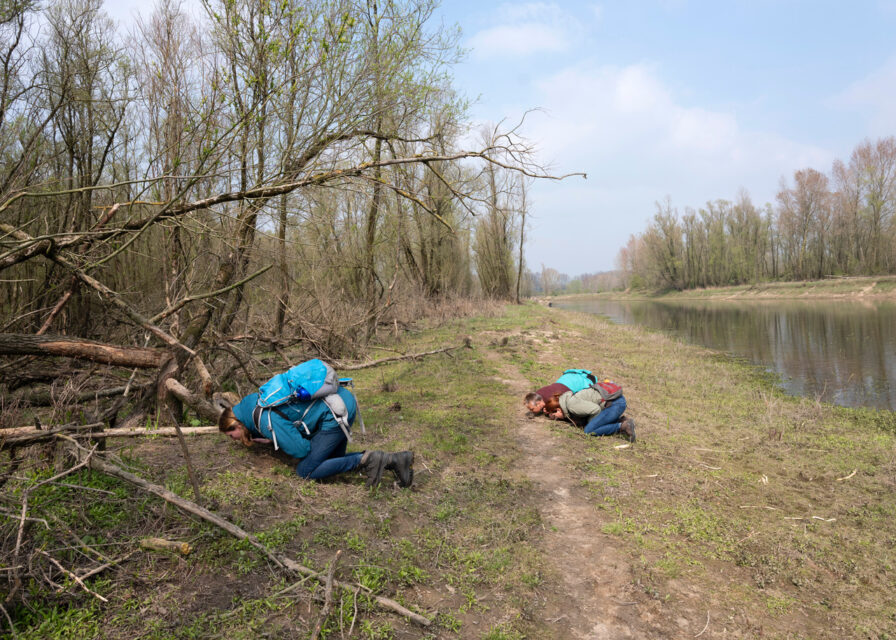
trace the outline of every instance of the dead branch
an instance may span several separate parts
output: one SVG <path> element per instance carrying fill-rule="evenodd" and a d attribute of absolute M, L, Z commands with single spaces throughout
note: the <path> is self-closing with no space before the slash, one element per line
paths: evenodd
<path fill-rule="evenodd" d="M 124 386 L 94 391 L 84 391 L 72 396 L 66 396 L 71 400 L 77 403 L 103 398 L 112 397 L 122 395 L 127 395 L 130 390 L 142 390 L 152 385 L 146 384 L 136 384 L 138 385 Z M 54 404 L 58 400 L 51 391 L 35 391 L 17 396 L 18 400 L 30 406 L 48 406 Z"/>
<path fill-rule="evenodd" d="M 158 368 L 168 356 L 166 352 L 155 349 L 149 349 L 116 345 L 52 334 L 14 334 L 0 334 L 0 355 L 27 355 L 62 356 L 83 359 L 106 364 L 128 367 L 145 368 Z"/>
<path fill-rule="evenodd" d="M 185 464 L 191 483 L 197 503 L 201 503 L 201 496 L 197 479 L 193 467 L 190 453 L 180 426 L 179 422 L 169 406 L 169 412 L 173 422 L 173 427 L 176 433 L 178 441 L 185 459 Z"/>
<path fill-rule="evenodd" d="M 68 425 L 50 430 L 42 430 L 32 426 L 0 430 L 0 450 L 13 447 L 49 441 L 55 439 L 57 435 L 65 434 L 78 439 L 102 440 L 106 438 L 121 437 L 176 437 L 178 432 L 172 427 L 164 427 L 155 429 L 141 428 L 124 428 L 110 429 L 100 432 L 92 432 L 91 429 L 98 429 L 104 427 L 103 423 L 95 423 L 87 425 Z M 206 426 L 204 427 L 185 427 L 180 429 L 183 435 L 208 435 L 220 432 L 216 426 Z"/>
<path fill-rule="evenodd" d="M 57 474 L 50 478 L 37 483 L 24 490 L 22 494 L 21 514 L 11 566 L 13 567 L 13 585 L 6 597 L 5 603 L 10 603 L 22 586 L 22 579 L 19 570 L 19 558 L 21 553 L 28 513 L 28 501 L 31 493 L 44 485 L 58 480 L 88 465 L 92 459 L 95 449 L 88 450 L 80 447 L 79 463 L 74 466 Z"/>
<path fill-rule="evenodd" d="M 104 603 L 108 603 L 108 599 L 100 595 L 88 588 L 84 582 L 78 576 L 61 565 L 58 561 L 43 550 L 39 550 L 38 552 L 47 557 L 50 561 L 54 565 L 67 576 L 77 583 L 83 590 L 92 595 Z"/>
<path fill-rule="evenodd" d="M 269 265 L 248 276 L 225 287 L 207 293 L 194 295 L 185 297 L 176 303 L 171 305 L 161 312 L 152 317 L 149 321 L 156 323 L 172 315 L 191 302 L 220 296 L 230 291 L 247 283 L 263 274 L 270 269 L 273 265 Z"/>
<path fill-rule="evenodd" d="M 165 383 L 166 389 L 180 400 L 194 409 L 202 417 L 211 421 L 216 422 L 222 410 L 217 407 L 200 395 L 192 392 L 174 378 L 168 378 Z"/>
<path fill-rule="evenodd" d="M 37 335 L 41 335 L 48 331 L 53 321 L 71 297 L 76 289 L 77 284 L 77 280 L 73 277 L 70 285 L 67 291 L 62 296 L 37 332 Z"/>
<path fill-rule="evenodd" d="M 327 575 L 325 591 L 325 601 L 323 606 L 316 626 L 310 640 L 317 640 L 323 625 L 327 618 L 332 604 L 332 595 L 333 579 L 337 564 L 342 553 L 342 550 L 338 550 L 335 555 L 332 561 Z"/>
<path fill-rule="evenodd" d="M 202 507 L 171 492 L 163 487 L 151 483 L 114 465 L 95 456 L 90 456 L 86 458 L 91 468 L 126 481 L 173 504 L 184 511 L 217 526 L 240 540 L 245 540 L 277 566 L 291 574 L 308 576 L 322 582 L 327 578 L 318 572 L 303 566 L 288 558 L 270 551 L 251 534 Z M 361 585 L 351 585 L 334 580 L 333 585 L 352 592 L 354 588 L 363 588 L 382 607 L 393 611 L 422 626 L 428 626 L 432 623 L 428 618 L 407 609 L 394 600 L 373 594 Z M 87 454 L 86 450 L 79 446 L 72 440 L 76 455 L 83 458 Z"/>
<path fill-rule="evenodd" d="M 337 364 L 333 367 L 338 371 L 353 371 L 372 367 L 391 362 L 416 359 L 430 355 L 442 353 L 446 353 L 463 348 L 472 348 L 472 343 L 470 338 L 466 337 L 462 345 L 447 347 L 430 351 L 391 357 L 378 360 L 373 362 L 350 365 L 351 364 Z"/>
<path fill-rule="evenodd" d="M 206 398 L 210 398 L 214 388 L 212 377 L 205 364 L 199 357 L 194 357 L 192 361 L 201 380 L 203 393 Z"/>

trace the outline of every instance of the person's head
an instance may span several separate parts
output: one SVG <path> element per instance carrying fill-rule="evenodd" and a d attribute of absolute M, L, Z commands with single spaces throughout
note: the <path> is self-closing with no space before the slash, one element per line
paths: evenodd
<path fill-rule="evenodd" d="M 560 409 L 560 405 L 559 400 L 557 395 L 554 395 L 543 402 L 543 410 L 545 414 L 551 415 L 556 413 Z"/>
<path fill-rule="evenodd" d="M 232 409 L 228 408 L 223 410 L 219 417 L 218 422 L 219 430 L 223 433 L 247 446 L 252 446 L 252 440 L 248 429 L 235 416 Z"/>
<path fill-rule="evenodd" d="M 545 402 L 541 395 L 535 392 L 529 392 L 524 399 L 524 403 L 528 410 L 537 415 L 538 414 L 542 413 L 545 407 Z"/>

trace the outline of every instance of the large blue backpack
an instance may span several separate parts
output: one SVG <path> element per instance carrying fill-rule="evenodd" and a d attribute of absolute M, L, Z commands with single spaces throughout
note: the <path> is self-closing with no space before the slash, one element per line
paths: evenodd
<path fill-rule="evenodd" d="M 351 378 L 338 379 L 332 366 L 318 359 L 313 359 L 301 363 L 280 374 L 274 376 L 260 387 L 256 409 L 252 414 L 257 428 L 264 410 L 274 411 L 284 418 L 289 419 L 277 408 L 295 402 L 309 402 L 306 412 L 294 423 L 304 437 L 310 438 L 314 434 L 303 422 L 314 400 L 319 400 L 325 403 L 350 443 L 352 439 L 349 429 L 347 406 L 338 394 L 339 385 L 353 386 Z M 273 426 L 268 416 L 268 425 L 273 434 Z M 360 419 L 360 409 L 356 407 L 356 413 Z M 361 418 L 362 432 L 366 431 Z M 274 433 L 274 447 L 278 447 Z"/>
<path fill-rule="evenodd" d="M 596 376 L 591 371 L 584 369 L 567 369 L 555 382 L 563 384 L 574 393 L 576 393 L 586 388 L 590 387 L 597 382 Z"/>
<path fill-rule="evenodd" d="M 307 401 L 324 397 L 337 392 L 339 383 L 335 372 L 331 366 L 318 359 L 312 359 L 294 366 L 282 373 L 276 375 L 260 387 L 259 391 L 258 406 L 265 408 L 273 407 L 297 401 Z"/>

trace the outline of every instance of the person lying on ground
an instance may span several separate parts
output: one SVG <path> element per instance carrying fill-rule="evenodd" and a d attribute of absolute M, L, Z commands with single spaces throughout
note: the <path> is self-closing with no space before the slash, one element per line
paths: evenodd
<path fill-rule="evenodd" d="M 346 453 L 348 437 L 325 402 L 319 400 L 297 401 L 275 407 L 258 408 L 258 392 L 243 397 L 240 402 L 222 411 L 218 421 L 219 430 L 248 447 L 255 442 L 275 442 L 277 447 L 299 461 L 296 467 L 297 474 L 303 478 L 318 480 L 339 474 L 355 471 L 365 474 L 368 486 L 378 485 L 385 470 L 393 471 L 401 487 L 410 487 L 413 481 L 413 467 L 414 454 L 411 450 L 392 453 L 373 451 Z M 357 400 L 348 389 L 340 386 L 337 392 L 345 404 L 349 427 L 354 422 L 357 411 Z"/>
<path fill-rule="evenodd" d="M 545 403 L 557 398 L 564 393 L 571 391 L 576 392 L 596 382 L 596 377 L 588 369 L 567 369 L 555 382 L 526 395 L 523 402 L 533 414 L 538 415 L 544 411 Z"/>
<path fill-rule="evenodd" d="M 545 402 L 542 409 L 549 418 L 557 420 L 565 418 L 577 426 L 583 426 L 586 434 L 596 436 L 603 436 L 621 433 L 631 442 L 635 441 L 635 421 L 623 415 L 627 406 L 626 398 L 621 395 L 613 400 L 605 401 L 599 390 L 592 387 L 588 387 L 575 393 L 568 391 Z"/>

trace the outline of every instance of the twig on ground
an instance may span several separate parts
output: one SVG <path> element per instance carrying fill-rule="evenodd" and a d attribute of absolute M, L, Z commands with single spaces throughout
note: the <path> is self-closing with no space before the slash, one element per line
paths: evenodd
<path fill-rule="evenodd" d="M 109 568 L 120 564 L 130 557 L 134 553 L 132 552 L 120 558 L 106 563 L 92 570 L 81 576 L 81 579 L 84 580 L 105 570 Z"/>
<path fill-rule="evenodd" d="M 738 508 L 745 509 L 761 509 L 774 510 L 776 511 L 781 510 L 775 507 L 770 506 L 758 505 L 743 505 Z"/>
<path fill-rule="evenodd" d="M 64 567 L 55 559 L 43 550 L 38 552 L 47 557 L 53 565 L 54 565 L 62 572 L 73 580 L 87 592 L 103 602 L 107 604 L 109 600 L 88 588 L 84 582 L 75 574 Z"/>
<path fill-rule="evenodd" d="M 335 555 L 331 563 L 327 576 L 325 590 L 325 600 L 316 626 L 310 640 L 317 640 L 323 625 L 329 615 L 330 609 L 332 605 L 332 597 L 333 579 L 337 564 L 342 553 L 342 550 L 338 550 Z"/>
<path fill-rule="evenodd" d="M 851 478 L 856 475 L 858 469 L 854 469 L 849 475 L 839 478 L 837 478 L 837 481 L 843 481 Z"/>
<path fill-rule="evenodd" d="M 700 636 L 705 632 L 708 627 L 710 620 L 710 614 L 708 610 L 707 615 L 707 620 L 705 625 L 703 629 L 698 633 L 694 636 L 695 638 Z"/>
<path fill-rule="evenodd" d="M 353 636 L 352 635 L 353 631 L 357 617 L 358 612 L 357 597 L 360 590 L 360 586 L 353 591 L 353 612 L 352 621 L 349 630 L 349 637 Z"/>
<path fill-rule="evenodd" d="M 27 521 L 28 499 L 31 493 L 42 486 L 55 481 L 72 473 L 89 464 L 96 449 L 87 450 L 82 447 L 83 459 L 76 465 L 50 478 L 25 489 L 22 496 L 22 505 L 20 515 L 20 519 L 11 566 L 17 569 L 20 567 L 19 562 L 24 535 L 25 526 Z M 21 576 L 17 570 L 13 572 L 13 585 L 6 597 L 5 602 L 10 602 L 22 586 Z"/>
<path fill-rule="evenodd" d="M 16 631 L 12 620 L 9 614 L 1 602 L 0 604 L 0 611 L 2 611 L 9 625 L 10 631 L 13 638 L 18 638 L 18 635 Z"/>

